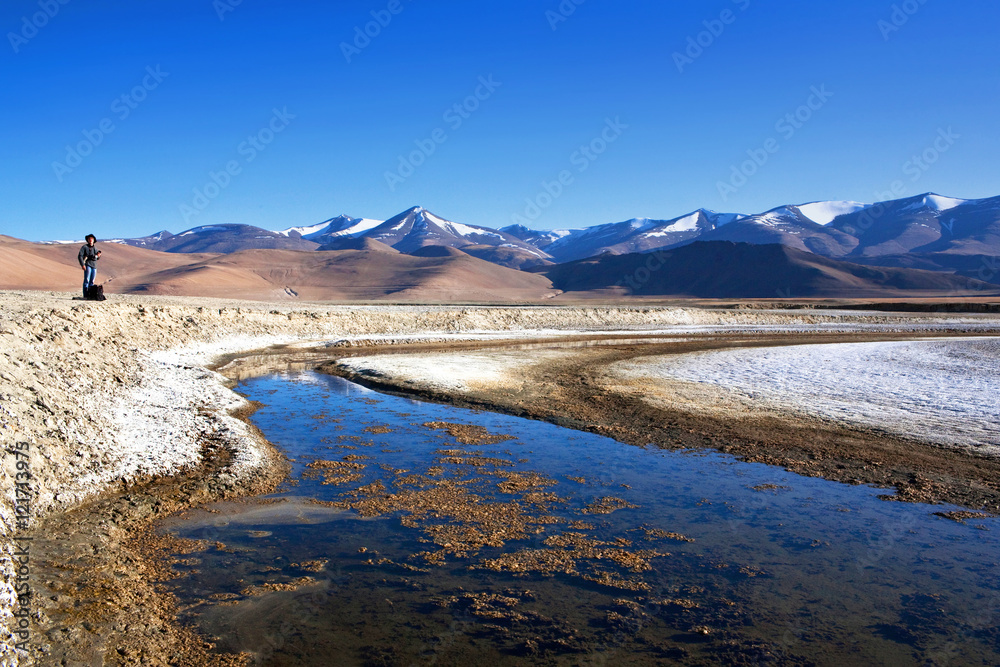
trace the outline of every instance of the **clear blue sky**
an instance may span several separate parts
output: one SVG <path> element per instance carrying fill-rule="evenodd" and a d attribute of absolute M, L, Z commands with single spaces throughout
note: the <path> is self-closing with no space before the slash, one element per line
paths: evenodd
<path fill-rule="evenodd" d="M 554 0 L 336 0 L 144 0 L 6 0 L 1 7 L 0 233 L 33 240 L 131 236 L 217 223 L 246 223 L 272 229 L 313 224 L 338 214 L 385 218 L 416 204 L 456 221 L 500 227 L 519 214 L 538 228 L 580 227 L 644 216 L 670 219 L 698 207 L 745 213 L 821 199 L 877 200 L 895 184 L 904 196 L 930 191 L 965 199 L 997 195 L 1000 6 L 993 0 L 908 0 L 896 3 L 862 0 L 827 2 L 716 0 L 682 2 L 585 0 L 578 5 Z M 355 39 L 374 13 L 387 25 L 369 25 L 370 43 Z M 744 165 L 749 152 L 768 159 L 762 166 Z M 934 164 L 911 162 L 925 151 Z M 805 121 L 778 122 L 797 111 Z M 463 117 L 450 108 L 469 100 Z"/>

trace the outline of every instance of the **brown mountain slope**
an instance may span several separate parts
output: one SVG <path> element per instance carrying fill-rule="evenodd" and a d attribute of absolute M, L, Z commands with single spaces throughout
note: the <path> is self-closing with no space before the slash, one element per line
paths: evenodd
<path fill-rule="evenodd" d="M 413 301 L 459 300 L 494 301 L 537 299 L 552 293 L 551 283 L 542 276 L 509 269 L 462 254 L 436 257 L 419 257 L 373 250 L 310 251 L 267 250 L 246 250 L 159 272 L 128 290 L 156 293 L 210 295 L 237 298 L 273 298 L 290 297 L 308 300 L 362 300 L 383 299 Z"/>
<path fill-rule="evenodd" d="M 0 264 L 0 289 L 18 289 L 68 291 L 76 289 L 82 284 L 82 273 L 77 260 L 77 255 L 82 244 L 40 244 L 0 235 L 0 242 L 4 251 L 4 259 Z M 98 243 L 97 247 L 103 252 L 98 264 L 98 282 L 107 284 L 109 291 L 124 291 L 116 288 L 118 284 L 129 284 L 145 275 L 207 259 L 214 255 L 178 255 L 160 252 L 114 243 Z"/>
<path fill-rule="evenodd" d="M 400 252 L 390 246 L 370 238 L 362 237 L 357 237 L 343 236 L 333 238 L 324 245 L 316 249 L 322 251 L 347 250 L 365 250 L 395 254 Z"/>
<path fill-rule="evenodd" d="M 415 257 L 367 244 L 364 249 L 331 251 L 250 250 L 224 255 L 167 253 L 109 243 L 99 245 L 104 252 L 99 263 L 98 281 L 105 284 L 107 293 L 141 293 L 271 300 L 295 298 L 307 300 L 493 301 L 536 300 L 555 293 L 546 277 L 499 266 L 456 251 L 438 256 Z M 83 279 L 75 257 L 80 246 L 38 244 L 0 236 L 7 260 L 0 264 L 0 289 L 76 290 Z"/>

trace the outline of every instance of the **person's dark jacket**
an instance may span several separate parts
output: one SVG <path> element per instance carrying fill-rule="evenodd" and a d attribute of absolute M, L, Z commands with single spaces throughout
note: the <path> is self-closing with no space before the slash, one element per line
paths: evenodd
<path fill-rule="evenodd" d="M 97 253 L 96 243 L 94 246 L 87 245 L 83 245 L 80 250 L 78 256 L 78 260 L 81 267 L 88 266 L 96 269 Z"/>

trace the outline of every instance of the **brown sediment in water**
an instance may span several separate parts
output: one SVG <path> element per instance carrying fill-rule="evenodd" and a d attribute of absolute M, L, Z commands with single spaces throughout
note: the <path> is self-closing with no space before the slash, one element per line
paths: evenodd
<path fill-rule="evenodd" d="M 194 665 L 212 667 L 232 667 L 252 664 L 250 655 L 218 652 L 213 642 L 176 620 L 179 609 L 175 599 L 161 585 L 176 576 L 171 567 L 176 564 L 197 564 L 197 558 L 183 558 L 217 545 L 203 540 L 184 540 L 156 534 L 150 529 L 155 520 L 200 503 L 270 492 L 287 474 L 288 464 L 272 449 L 268 460 L 255 477 L 237 484 L 219 482 L 219 473 L 229 465 L 232 455 L 225 447 L 205 441 L 203 463 L 170 478 L 155 479 L 62 515 L 51 516 L 33 535 L 36 610 L 46 629 L 35 644 L 36 649 L 44 645 L 45 661 L 35 664 L 91 664 L 98 655 L 104 664 L 138 666 Z"/>
<path fill-rule="evenodd" d="M 787 490 L 791 488 L 786 485 L 780 485 L 772 483 L 754 485 L 751 489 L 758 492 Z"/>
<path fill-rule="evenodd" d="M 678 533 L 663 530 L 655 528 L 650 528 L 646 526 L 641 526 L 639 530 L 642 530 L 647 538 L 668 539 L 684 542 L 694 542 L 695 540 Z"/>
<path fill-rule="evenodd" d="M 950 511 L 948 512 L 935 512 L 935 515 L 963 524 L 969 520 L 996 518 L 998 514 L 973 511 Z"/>
<path fill-rule="evenodd" d="M 248 597 L 253 597 L 265 595 L 272 592 L 283 591 L 294 591 L 305 586 L 316 583 L 316 579 L 309 576 L 305 576 L 288 582 L 270 582 L 249 586 L 241 591 L 241 595 Z"/>
<path fill-rule="evenodd" d="M 520 574 L 568 575 L 620 590 L 645 591 L 650 587 L 638 575 L 651 569 L 650 559 L 670 555 L 650 549 L 633 547 L 633 540 L 623 536 L 603 540 L 581 531 L 594 530 L 594 525 L 574 519 L 574 515 L 603 514 L 638 506 L 616 497 L 599 498 L 582 508 L 574 508 L 569 501 L 548 489 L 559 482 L 535 471 L 511 470 L 512 461 L 476 456 L 466 449 L 437 449 L 435 459 L 425 473 L 385 469 L 389 477 L 341 493 L 341 500 L 321 503 L 354 511 L 364 517 L 397 516 L 402 525 L 422 532 L 420 540 L 437 548 L 413 553 L 410 557 L 431 565 L 442 565 L 450 561 L 469 561 L 468 568 Z M 480 427 L 474 436 L 477 443 L 494 443 L 510 437 L 492 434 Z M 412 570 L 414 565 L 373 558 L 368 563 Z M 648 531 L 642 536 L 646 541 L 663 539 L 675 533 Z M 480 557 L 480 551 L 503 548 L 512 550 L 492 557 Z M 538 535 L 542 548 L 518 545 Z M 439 422 L 424 424 L 429 428 L 442 428 Z M 561 533 L 560 525 L 572 525 L 572 529 Z M 329 462 L 314 462 L 317 468 Z M 345 487 L 351 481 L 339 481 Z"/>
<path fill-rule="evenodd" d="M 470 445 L 477 445 L 494 444 L 512 439 L 512 436 L 501 434 L 490 434 L 486 428 L 478 425 L 443 422 L 427 422 L 422 425 L 428 428 L 438 430 L 444 430 L 451 436 L 463 444 Z"/>
<path fill-rule="evenodd" d="M 358 457 L 356 455 L 345 456 L 343 461 L 316 460 L 306 466 L 308 470 L 304 473 L 303 477 L 307 478 L 315 476 L 323 476 L 323 485 L 339 485 L 363 479 L 362 471 L 368 466 L 353 461 Z"/>
<path fill-rule="evenodd" d="M 638 506 L 616 497 L 607 496 L 599 499 L 587 505 L 582 511 L 586 514 L 609 514 L 619 509 L 634 508 Z"/>

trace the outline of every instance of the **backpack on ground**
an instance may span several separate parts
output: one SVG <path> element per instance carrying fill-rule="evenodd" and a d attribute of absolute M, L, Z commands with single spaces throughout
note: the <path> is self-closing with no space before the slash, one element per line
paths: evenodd
<path fill-rule="evenodd" d="M 88 288 L 87 299 L 89 300 L 102 301 L 106 300 L 104 293 L 103 285 L 93 285 Z"/>

